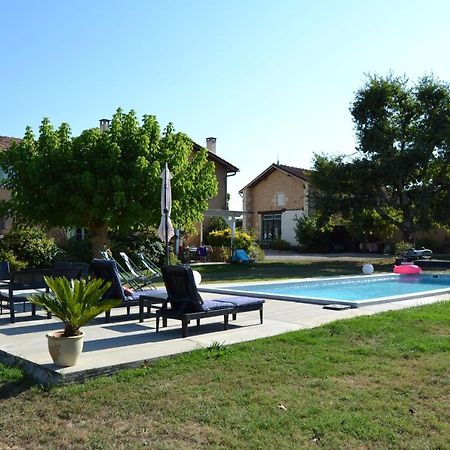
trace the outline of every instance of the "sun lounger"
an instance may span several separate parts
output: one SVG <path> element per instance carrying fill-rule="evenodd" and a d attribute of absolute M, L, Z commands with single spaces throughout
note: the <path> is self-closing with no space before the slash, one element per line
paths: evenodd
<path fill-rule="evenodd" d="M 113 260 L 94 259 L 91 263 L 90 269 L 93 277 L 102 279 L 111 282 L 111 287 L 105 294 L 103 298 L 107 299 L 118 298 L 122 300 L 121 307 L 127 307 L 127 315 L 129 315 L 131 306 L 139 306 L 139 321 L 143 323 L 144 317 L 144 307 L 146 306 L 149 315 L 151 307 L 155 304 L 160 304 L 166 301 L 163 293 L 153 289 L 134 291 L 126 289 L 122 286 L 116 262 Z M 110 317 L 110 311 L 106 311 L 106 320 L 108 321 Z"/>
<path fill-rule="evenodd" d="M 259 311 L 260 315 L 260 323 L 263 324 L 263 308 L 264 300 L 248 297 L 242 297 L 236 296 L 204 301 L 198 292 L 193 273 L 191 267 L 181 266 L 164 266 L 162 271 L 168 297 L 167 299 L 170 304 L 170 308 L 165 305 L 160 309 L 156 311 L 157 324 L 156 325 L 156 331 L 159 332 L 159 319 L 174 319 L 182 321 L 182 337 L 187 337 L 187 326 L 191 320 L 196 320 L 199 327 L 200 320 L 207 317 L 220 316 L 224 316 L 224 329 L 228 328 L 229 315 L 232 315 L 234 319 L 238 313 L 249 311 Z"/>

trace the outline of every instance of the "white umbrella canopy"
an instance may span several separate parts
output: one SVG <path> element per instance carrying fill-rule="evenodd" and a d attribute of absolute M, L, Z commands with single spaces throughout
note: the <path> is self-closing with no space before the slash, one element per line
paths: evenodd
<path fill-rule="evenodd" d="M 168 264 L 168 241 L 173 237 L 175 233 L 170 218 L 171 209 L 172 205 L 171 182 L 172 175 L 169 170 L 167 163 L 165 163 L 165 166 L 161 174 L 162 181 L 161 198 L 161 221 L 158 230 L 158 235 L 161 240 L 166 243 L 166 264 Z"/>

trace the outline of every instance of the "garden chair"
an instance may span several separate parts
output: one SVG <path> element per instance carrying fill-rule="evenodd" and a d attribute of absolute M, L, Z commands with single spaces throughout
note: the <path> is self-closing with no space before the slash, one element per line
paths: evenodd
<path fill-rule="evenodd" d="M 8 284 L 10 279 L 10 266 L 8 261 L 4 261 L 0 262 L 0 289 L 8 288 Z M 0 307 L 1 309 L 1 305 L 0 303 Z"/>
<path fill-rule="evenodd" d="M 127 307 L 127 315 L 130 315 L 130 310 L 132 306 L 139 306 L 139 321 L 144 322 L 144 309 L 147 305 L 147 316 L 150 316 L 151 311 L 151 307 L 157 308 L 156 304 L 161 304 L 165 302 L 165 293 L 154 289 L 135 291 L 130 290 L 122 286 L 116 260 L 93 259 L 90 266 L 91 276 L 111 282 L 110 288 L 104 295 L 103 299 L 119 298 L 122 302 L 120 307 Z M 106 321 L 110 320 L 110 311 L 106 311 Z"/>
<path fill-rule="evenodd" d="M 198 292 L 193 273 L 191 267 L 181 266 L 166 266 L 161 269 L 167 292 L 167 299 L 170 304 L 170 308 L 168 308 L 167 303 L 161 308 L 156 311 L 156 331 L 159 332 L 159 318 L 180 320 L 182 324 L 182 337 L 187 337 L 187 327 L 190 321 L 195 319 L 198 327 L 200 324 L 200 320 L 207 317 L 220 316 L 224 316 L 224 330 L 228 328 L 229 315 L 231 314 L 234 320 L 238 313 L 257 310 L 260 314 L 260 323 L 263 324 L 263 308 L 264 300 L 256 298 L 235 296 L 223 298 L 219 300 L 203 300 Z"/>
<path fill-rule="evenodd" d="M 156 277 L 162 277 L 162 273 L 160 268 L 142 253 L 138 253 L 139 258 L 142 263 L 147 270 Z"/>
<path fill-rule="evenodd" d="M 120 255 L 129 271 L 136 281 L 140 283 L 142 287 L 148 286 L 152 288 L 156 289 L 153 283 L 154 280 L 158 275 L 152 270 L 149 275 L 147 275 L 141 271 L 141 270 L 129 257 L 125 252 L 119 252 Z"/>
<path fill-rule="evenodd" d="M 128 285 L 132 289 L 141 290 L 144 286 L 139 278 L 135 277 L 128 271 L 122 266 L 121 266 L 117 260 L 113 258 L 111 254 L 107 251 L 101 251 L 100 253 L 102 258 L 105 260 L 111 260 L 115 261 L 119 274 L 122 283 Z"/>
<path fill-rule="evenodd" d="M 44 289 L 48 291 L 48 289 L 43 276 L 60 277 L 65 277 L 69 279 L 80 278 L 81 276 L 81 270 L 77 268 L 63 268 L 41 269 L 36 269 L 26 269 L 11 272 L 11 276 L 8 285 L 8 296 L 6 297 L 2 295 L 2 300 L 7 300 L 10 313 L 10 322 L 15 324 L 15 310 L 14 303 L 23 302 L 23 310 L 25 313 L 25 304 L 27 300 L 28 293 L 21 295 L 14 295 L 19 291 L 40 290 Z M 32 316 L 36 316 L 36 307 L 33 303 L 31 306 L 31 312 Z M 47 317 L 51 317 L 50 316 L 47 312 Z"/>

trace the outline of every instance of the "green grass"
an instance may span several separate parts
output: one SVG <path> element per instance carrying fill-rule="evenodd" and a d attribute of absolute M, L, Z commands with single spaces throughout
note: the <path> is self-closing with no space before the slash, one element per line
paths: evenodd
<path fill-rule="evenodd" d="M 193 265 L 193 269 L 197 270 L 201 273 L 203 282 L 239 281 L 312 277 L 347 275 L 360 274 L 362 270 L 362 265 L 367 262 L 372 263 L 376 272 L 392 272 L 393 262 L 392 258 L 385 259 L 359 260 L 347 261 L 341 260 L 313 261 L 307 260 L 280 262 L 271 260 L 253 264 L 231 264 L 209 265 Z"/>
<path fill-rule="evenodd" d="M 0 413 L 0 448 L 91 448 L 99 449 L 122 448 L 185 449 L 195 448 L 274 449 L 379 449 L 450 449 L 450 301 L 438 304 L 331 323 L 324 326 L 228 347 L 218 342 L 206 349 L 162 360 L 150 366 L 80 384 L 44 390 L 24 384 L 24 389 L 3 397 Z M 17 383 L 16 375 L 12 374 L 11 383 Z"/>

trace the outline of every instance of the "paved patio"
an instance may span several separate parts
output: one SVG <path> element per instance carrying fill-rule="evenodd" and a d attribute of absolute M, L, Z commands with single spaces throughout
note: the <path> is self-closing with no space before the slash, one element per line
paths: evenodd
<path fill-rule="evenodd" d="M 188 328 L 188 338 L 181 338 L 180 321 L 169 321 L 168 328 L 162 328 L 159 333 L 155 333 L 155 318 L 149 318 L 143 323 L 138 322 L 137 310 L 127 319 L 125 308 L 114 309 L 110 323 L 105 323 L 103 317 L 97 318 L 89 325 L 84 327 L 85 335 L 84 350 L 76 367 L 60 368 L 53 365 L 47 347 L 46 333 L 63 327 L 58 319 L 47 319 L 43 312 L 39 311 L 37 317 L 31 317 L 30 312 L 20 312 L 21 306 L 19 304 L 15 324 L 9 323 L 9 311 L 4 309 L 0 319 L 0 361 L 10 364 L 18 364 L 39 383 L 46 384 L 79 381 L 100 375 L 110 374 L 127 367 L 136 367 L 159 358 L 210 346 L 215 342 L 227 345 L 276 335 L 291 331 L 315 327 L 332 321 L 397 309 L 427 304 L 450 298 L 448 294 L 440 296 L 394 302 L 339 311 L 327 310 L 320 305 L 278 300 L 267 300 L 264 309 L 264 323 L 259 325 L 259 312 L 250 312 L 239 314 L 236 321 L 230 321 L 229 329 L 225 331 L 220 316 L 203 320 L 199 329 L 194 324 Z M 203 294 L 204 299 L 219 297 L 217 295 Z"/>

